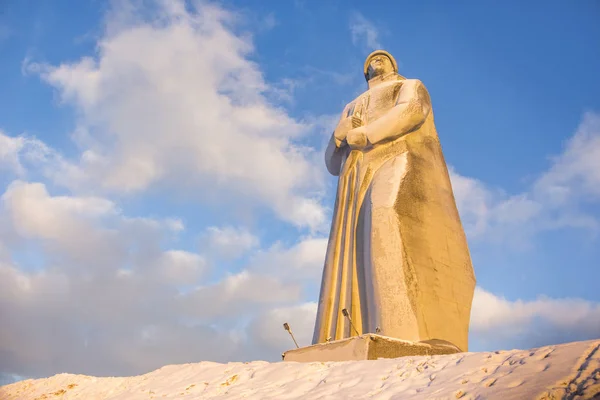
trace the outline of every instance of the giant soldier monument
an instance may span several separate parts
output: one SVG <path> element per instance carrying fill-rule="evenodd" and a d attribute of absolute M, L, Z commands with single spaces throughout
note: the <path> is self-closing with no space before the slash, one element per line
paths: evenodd
<path fill-rule="evenodd" d="M 399 75 L 396 61 L 387 51 L 377 50 L 367 57 L 363 70 L 369 88 L 346 106 L 332 135 L 325 155 L 328 172 L 339 177 L 338 189 L 323 274 L 312 346 L 284 353 L 284 360 L 307 361 L 327 361 L 425 354 L 444 354 L 468 350 L 468 331 L 475 279 L 466 239 L 457 209 L 448 172 L 435 126 L 430 97 L 423 83 L 417 79 L 407 79 Z"/>

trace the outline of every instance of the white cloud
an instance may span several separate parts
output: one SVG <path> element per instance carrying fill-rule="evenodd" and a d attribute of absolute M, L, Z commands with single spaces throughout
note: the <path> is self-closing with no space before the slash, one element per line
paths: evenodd
<path fill-rule="evenodd" d="M 270 30 L 277 26 L 278 22 L 276 18 L 274 13 L 271 12 L 264 17 L 261 25 L 263 30 Z"/>
<path fill-rule="evenodd" d="M 165 277 L 169 283 L 184 285 L 197 281 L 205 271 L 207 267 L 205 259 L 200 255 L 180 250 L 168 250 L 162 254 L 158 262 L 158 267 L 161 275 Z"/>
<path fill-rule="evenodd" d="M 542 296 L 535 300 L 529 301 L 518 300 L 510 301 L 486 291 L 478 287 L 475 292 L 471 316 L 471 335 L 484 343 L 503 342 L 517 343 L 524 348 L 561 342 L 592 339 L 600 337 L 600 304 L 575 298 L 554 299 Z"/>
<path fill-rule="evenodd" d="M 200 5 L 195 13 L 187 11 L 181 1 L 157 2 L 157 13 L 143 20 L 133 3 L 120 2 L 108 19 L 105 33 L 97 43 L 97 54 L 57 66 L 26 62 L 25 69 L 40 75 L 43 80 L 57 89 L 63 102 L 76 108 L 80 116 L 76 139 L 82 148 L 82 156 L 78 166 L 88 178 L 62 183 L 80 191 L 87 183 L 120 193 L 141 192 L 156 184 L 165 183 L 187 189 L 191 186 L 201 190 L 234 194 L 245 202 L 263 204 L 273 209 L 279 217 L 300 226 L 316 227 L 325 221 L 318 194 L 323 190 L 323 169 L 312 162 L 314 150 L 295 143 L 297 139 L 309 132 L 310 126 L 291 118 L 284 110 L 269 103 L 265 95 L 270 89 L 257 65 L 247 58 L 253 50 L 252 45 L 244 36 L 237 36 L 227 27 L 236 21 L 232 14 L 212 6 Z"/>
<path fill-rule="evenodd" d="M 476 179 L 460 175 L 452 168 L 449 170 L 454 194 L 457 205 L 460 212 L 463 225 L 468 234 L 473 235 L 477 235 L 486 231 L 488 227 L 488 219 L 493 207 L 490 203 L 495 199 L 490 190 L 481 182 Z"/>
<path fill-rule="evenodd" d="M 293 349 L 295 346 L 293 341 L 287 332 L 283 329 L 283 323 L 288 322 L 295 338 L 300 347 L 312 344 L 312 339 L 317 309 L 317 303 L 313 302 L 308 302 L 296 306 L 288 307 L 274 308 L 267 311 L 258 316 L 250 325 L 248 329 L 249 335 L 254 339 L 252 340 L 259 348 L 258 354 L 273 354 L 277 356 L 287 350 Z"/>
<path fill-rule="evenodd" d="M 207 265 L 202 255 L 178 249 L 163 249 L 165 236 L 173 222 L 124 216 L 111 201 L 96 197 L 52 196 L 43 184 L 17 181 L 8 186 L 0 204 L 0 221 L 12 221 L 2 225 L 8 236 L 35 246 L 44 259 L 45 268 L 34 268 L 23 259 L 16 265 L 12 256 L 20 246 L 4 241 L 4 233 L 0 237 L 4 254 L 0 254 L 0 310 L 4 329 L 0 329 L 0 373 L 36 376 L 69 371 L 94 374 L 130 374 L 143 372 L 170 363 L 204 360 L 224 361 L 247 358 L 253 352 L 252 337 L 239 341 L 239 327 L 231 331 L 223 321 L 249 320 L 273 307 L 290 306 L 300 301 L 301 287 L 298 283 L 285 283 L 275 277 L 249 271 L 228 275 L 213 283 L 207 283 Z M 196 285 L 195 289 L 181 292 L 179 287 Z M 53 326 L 52 330 L 39 329 L 44 326 Z"/>
<path fill-rule="evenodd" d="M 91 197 L 50 196 L 47 191 L 45 185 L 38 183 L 29 183 L 21 181 L 15 181 L 9 185 L 2 197 L 3 202 L 13 216 L 13 221 L 18 231 L 26 237 L 33 237 L 60 238 L 66 236 L 60 230 L 70 225 L 74 225 L 78 219 L 89 217 L 94 218 L 117 212 L 114 203 L 103 198 Z"/>
<path fill-rule="evenodd" d="M 570 201 L 580 201 L 587 198 L 594 200 L 600 200 L 600 113 L 586 112 L 574 136 L 569 139 L 562 154 L 555 158 L 552 166 L 536 183 L 534 187 L 535 191 L 546 197 L 553 204 L 563 204 Z"/>
<path fill-rule="evenodd" d="M 371 51 L 378 49 L 382 47 L 379 41 L 379 31 L 375 24 L 358 12 L 352 12 L 350 20 L 350 29 L 352 37 L 352 41 L 354 45 L 359 45 L 367 48 Z"/>
<path fill-rule="evenodd" d="M 211 250 L 217 253 L 222 258 L 238 258 L 248 251 L 258 246 L 259 244 L 259 239 L 245 228 L 226 226 L 227 227 L 211 227 L 207 228 L 207 244 Z"/>
<path fill-rule="evenodd" d="M 47 146 L 45 143 L 33 137 L 23 135 L 15 137 L 9 136 L 0 130 L 0 168 L 6 168 L 11 172 L 20 178 L 24 178 L 31 170 L 44 176 L 64 186 L 81 183 L 85 178 L 83 172 L 76 166 L 64 159 L 61 154 Z"/>
<path fill-rule="evenodd" d="M 451 168 L 450 173 L 454 192 L 463 223 L 469 237 L 473 239 L 485 237 L 520 244 L 527 243 L 531 236 L 538 231 L 568 227 L 581 228 L 597 231 L 600 227 L 600 223 L 594 215 L 585 212 L 581 205 L 587 203 L 597 203 L 600 199 L 600 172 L 600 115 L 593 113 L 586 113 L 574 136 L 570 138 L 563 152 L 553 159 L 551 167 L 536 180 L 527 191 L 519 194 L 509 195 L 502 191 L 489 187 L 477 179 L 460 175 Z"/>
<path fill-rule="evenodd" d="M 275 277 L 267 275 L 256 274 L 247 270 L 243 270 L 237 274 L 229 275 L 217 283 L 198 287 L 180 298 L 185 315 L 195 318 L 209 319 L 222 318 L 238 318 L 243 317 L 245 313 L 254 313 L 264 310 L 266 306 L 271 306 L 279 304 L 293 304 L 300 301 L 301 287 L 299 283 L 285 284 Z"/>
<path fill-rule="evenodd" d="M 116 215 L 117 211 L 113 203 L 105 199 L 90 197 L 78 197 L 60 196 L 52 197 L 48 194 L 44 185 L 40 183 L 28 183 L 20 181 L 16 181 L 8 186 L 5 193 L 1 197 L 1 205 L 5 212 L 5 217 L 15 229 L 15 234 L 24 239 L 40 240 L 46 246 L 44 250 L 50 253 L 68 251 L 69 255 L 81 261 L 90 262 L 105 262 L 109 264 L 118 251 L 124 251 L 117 238 L 118 234 L 112 229 L 93 229 L 93 221 Z"/>
<path fill-rule="evenodd" d="M 272 91 L 255 63 L 248 60 L 253 45 L 243 36 L 236 36 L 230 28 L 238 16 L 204 4 L 195 12 L 187 12 L 182 2 L 158 2 L 155 15 L 131 2 L 119 2 L 109 14 L 105 31 L 97 43 L 98 53 L 69 64 L 47 65 L 24 60 L 23 72 L 36 74 L 56 88 L 62 102 L 75 108 L 79 123 L 72 137 L 81 151 L 78 161 L 70 161 L 35 137 L 0 135 L 0 164 L 22 179 L 7 186 L 0 203 L 0 313 L 10 329 L 0 329 L 0 373 L 36 376 L 64 372 L 96 374 L 135 374 L 168 364 L 204 360 L 226 361 L 251 357 L 261 337 L 245 332 L 244 325 L 273 308 L 284 309 L 301 301 L 302 283 L 286 281 L 253 268 L 214 279 L 204 255 L 167 246 L 169 235 L 187 229 L 179 218 L 157 219 L 127 216 L 117 207 L 119 195 L 142 193 L 158 185 L 242 204 L 261 204 L 271 208 L 281 219 L 318 231 L 325 223 L 325 211 L 319 202 L 324 181 L 315 150 L 295 144 L 315 128 L 312 123 L 297 122 L 267 100 L 266 94 Z M 225 227 L 209 229 L 209 244 L 222 253 L 243 255 L 258 248 L 259 239 L 243 227 Z M 53 185 L 26 181 L 44 177 Z M 70 189 L 71 193 L 52 194 L 56 188 Z M 38 327 L 53 326 L 51 332 Z"/>
<path fill-rule="evenodd" d="M 176 218 L 168 218 L 165 222 L 168 228 L 171 230 L 175 232 L 179 232 L 185 230 L 185 226 L 184 222 L 180 219 Z"/>
<path fill-rule="evenodd" d="M 526 246 L 533 233 L 541 228 L 540 222 L 549 217 L 542 203 L 532 200 L 530 193 L 526 193 L 510 196 L 503 192 L 489 187 L 482 182 L 474 178 L 462 176 L 450 167 L 450 176 L 457 205 L 466 234 L 470 240 L 490 240 L 498 242 L 507 242 L 516 246 Z"/>
<path fill-rule="evenodd" d="M 252 269 L 260 272 L 266 274 L 279 277 L 280 279 L 292 281 L 308 281 L 312 283 L 319 284 L 325 259 L 328 238 L 314 238 L 310 237 L 301 240 L 291 247 L 287 248 L 280 243 L 276 243 L 267 250 L 262 250 L 257 252 L 252 259 L 250 263 Z"/>
<path fill-rule="evenodd" d="M 24 170 L 19 158 L 19 153 L 24 145 L 24 138 L 17 138 L 9 137 L 0 130 L 0 168 L 6 168 L 19 175 L 24 175 Z"/>

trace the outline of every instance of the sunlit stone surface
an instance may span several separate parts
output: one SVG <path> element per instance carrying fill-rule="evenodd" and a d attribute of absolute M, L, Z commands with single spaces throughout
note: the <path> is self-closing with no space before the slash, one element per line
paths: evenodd
<path fill-rule="evenodd" d="M 414 342 L 435 339 L 450 342 L 463 351 L 468 351 L 468 332 L 471 306 L 475 285 L 475 278 L 466 239 L 457 209 L 447 169 L 435 126 L 429 94 L 422 81 L 398 76 L 396 62 L 390 54 L 380 50 L 368 56 L 364 69 L 369 88 L 345 107 L 326 151 L 326 162 L 329 172 L 339 177 L 337 196 L 323 275 L 313 344 L 371 333 Z M 340 312 L 346 308 L 354 326 Z"/>

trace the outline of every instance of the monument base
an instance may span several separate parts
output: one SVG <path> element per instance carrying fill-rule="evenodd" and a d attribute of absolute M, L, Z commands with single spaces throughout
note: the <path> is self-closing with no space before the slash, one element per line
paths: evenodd
<path fill-rule="evenodd" d="M 407 356 L 438 355 L 460 353 L 460 349 L 452 344 L 442 340 L 432 340 L 420 342 L 414 342 L 373 334 L 364 334 L 359 336 L 304 347 L 287 351 L 281 355 L 284 361 L 305 362 L 317 362 L 363 360 L 375 360 L 379 358 L 395 358 Z"/>

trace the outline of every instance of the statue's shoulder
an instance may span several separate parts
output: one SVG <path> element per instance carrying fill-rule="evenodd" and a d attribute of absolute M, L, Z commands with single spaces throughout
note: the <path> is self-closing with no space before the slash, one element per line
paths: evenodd
<path fill-rule="evenodd" d="M 402 83 L 403 81 L 403 85 L 408 87 L 409 86 L 415 88 L 421 88 L 426 89 L 425 85 L 424 84 L 421 80 L 417 78 L 413 78 L 407 79 L 406 78 L 401 81 Z"/>
<path fill-rule="evenodd" d="M 411 86 L 419 86 L 423 85 L 423 83 L 420 79 L 416 78 L 405 78 L 399 81 L 402 85 Z"/>

